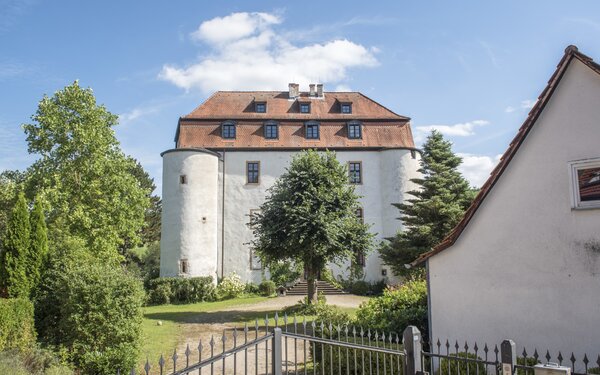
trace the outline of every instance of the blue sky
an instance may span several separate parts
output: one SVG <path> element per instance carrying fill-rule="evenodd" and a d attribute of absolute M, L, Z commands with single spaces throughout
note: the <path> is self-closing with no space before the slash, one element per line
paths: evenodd
<path fill-rule="evenodd" d="M 35 157 L 28 154 L 21 124 L 28 122 L 44 93 L 49 95 L 76 80 L 94 89 L 98 101 L 122 118 L 116 132 L 125 152 L 138 159 L 160 185 L 161 169 L 160 152 L 172 147 L 177 119 L 197 107 L 211 92 L 220 89 L 286 89 L 288 82 L 297 81 L 305 91 L 309 82 L 323 82 L 326 90 L 359 90 L 398 113 L 412 118 L 413 131 L 418 141 L 433 127 L 444 132 L 464 159 L 462 170 L 474 185 L 481 184 L 518 129 L 549 78 L 567 45 L 576 44 L 583 53 L 600 60 L 600 1 L 458 1 L 329 1 L 320 3 L 268 1 L 149 1 L 139 2 L 117 1 L 88 2 L 78 1 L 0 0 L 0 169 L 25 169 Z"/>

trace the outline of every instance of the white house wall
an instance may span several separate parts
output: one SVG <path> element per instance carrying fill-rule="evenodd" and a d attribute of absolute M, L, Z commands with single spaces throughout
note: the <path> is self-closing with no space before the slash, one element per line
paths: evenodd
<path fill-rule="evenodd" d="M 528 351 L 549 349 L 554 356 L 560 350 L 567 359 L 572 351 L 580 360 L 585 352 L 593 359 L 600 351 L 600 209 L 571 210 L 569 161 L 600 157 L 600 77 L 574 58 L 546 107 L 506 170 L 454 245 L 429 259 L 431 334 L 433 339 L 477 342 L 482 347 L 484 342 L 494 345 L 507 338 L 515 340 L 519 354 L 525 345 Z"/>
<path fill-rule="evenodd" d="M 266 191 L 285 170 L 295 152 L 285 151 L 227 151 L 222 156 L 222 161 L 218 166 L 216 157 L 208 154 L 177 151 L 164 154 L 163 189 L 163 237 L 161 245 L 161 276 L 174 276 L 178 275 L 178 261 L 185 256 L 190 262 L 191 277 L 199 275 L 196 271 L 220 275 L 235 272 L 247 281 L 260 282 L 264 276 L 263 271 L 251 269 L 249 243 L 253 236 L 247 225 L 251 209 L 258 209 L 265 199 Z M 363 184 L 357 185 L 356 190 L 361 197 L 365 222 L 372 225 L 371 230 L 377 234 L 376 242 L 393 235 L 400 229 L 399 212 L 390 204 L 404 201 L 406 191 L 414 187 L 408 180 L 417 176 L 419 153 L 414 160 L 410 150 L 397 150 L 380 151 L 339 151 L 336 156 L 341 162 L 362 161 Z M 367 280 L 381 280 L 383 266 L 377 252 L 373 251 L 367 258 L 365 272 Z M 260 181 L 258 185 L 246 183 L 246 161 L 260 161 Z M 348 263 L 340 266 L 331 265 L 335 274 L 347 277 Z M 222 174 L 223 167 L 225 172 L 224 205 L 224 216 L 221 218 Z M 211 223 L 198 226 L 197 222 L 202 220 L 203 214 L 206 210 L 213 212 L 207 219 Z M 188 185 L 183 187 L 179 180 L 181 174 L 188 175 Z M 388 279 L 395 282 L 389 270 Z M 206 228 L 201 232 L 198 228 Z M 221 222 L 224 218 L 223 228 Z"/>

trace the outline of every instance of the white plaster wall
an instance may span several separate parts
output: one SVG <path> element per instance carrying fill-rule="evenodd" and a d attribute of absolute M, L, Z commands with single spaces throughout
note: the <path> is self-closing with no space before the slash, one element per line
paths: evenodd
<path fill-rule="evenodd" d="M 268 150 L 270 151 L 227 151 L 224 156 L 225 170 L 225 212 L 224 239 L 224 274 L 235 272 L 245 280 L 259 283 L 263 277 L 262 272 L 250 269 L 250 250 L 248 244 L 253 236 L 247 225 L 251 209 L 258 209 L 265 199 L 266 191 L 285 170 L 294 152 Z M 372 225 L 371 229 L 376 235 L 375 244 L 379 243 L 383 238 L 391 236 L 400 229 L 399 212 L 390 204 L 403 201 L 406 191 L 412 189 L 413 185 L 408 180 L 417 175 L 419 153 L 414 160 L 409 150 L 388 150 L 384 151 L 340 151 L 336 153 L 339 161 L 345 164 L 350 161 L 361 161 L 363 170 L 363 184 L 356 185 L 356 190 L 361 199 L 365 222 Z M 383 266 L 377 251 L 372 251 L 366 259 L 365 279 L 371 281 L 380 280 Z M 260 161 L 260 183 L 256 185 L 246 184 L 246 161 Z M 339 265 L 331 265 L 334 274 L 347 278 L 349 262 Z M 389 270 L 388 274 L 390 281 L 396 281 Z"/>
<path fill-rule="evenodd" d="M 212 153 L 198 151 L 180 150 L 175 150 L 163 154 L 163 188 L 162 197 L 163 201 L 162 218 L 160 273 L 161 277 L 170 276 L 182 276 L 186 277 L 211 275 L 216 280 L 217 275 L 218 225 L 218 175 L 219 161 L 217 156 Z M 180 274 L 179 263 L 180 259 L 188 259 L 189 271 L 186 275 Z M 187 180 L 185 184 L 180 183 L 180 175 L 185 175 Z"/>
<path fill-rule="evenodd" d="M 525 345 L 528 351 L 549 349 L 554 356 L 560 349 L 565 358 L 573 351 L 580 360 L 585 352 L 594 359 L 600 351 L 600 251 L 590 249 L 589 244 L 600 243 L 600 209 L 572 210 L 569 190 L 570 178 L 567 163 L 574 160 L 600 157 L 600 77 L 576 59 L 571 64 L 549 103 L 506 170 L 454 246 L 429 259 L 431 327 L 433 340 L 453 340 L 495 344 L 506 338 L 516 341 L 519 354 Z"/>

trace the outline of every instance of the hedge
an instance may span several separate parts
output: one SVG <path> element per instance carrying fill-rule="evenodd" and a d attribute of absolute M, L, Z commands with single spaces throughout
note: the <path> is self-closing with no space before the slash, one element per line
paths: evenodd
<path fill-rule="evenodd" d="M 192 303 L 216 300 L 217 296 L 212 277 L 208 276 L 206 277 L 180 278 L 161 278 L 150 280 L 148 284 L 148 304 L 157 305 L 173 303 Z"/>
<path fill-rule="evenodd" d="M 32 347 L 36 340 L 36 334 L 34 326 L 34 315 L 33 304 L 29 301 L 25 299 L 0 299 L 0 351 L 15 349 L 22 351 Z"/>

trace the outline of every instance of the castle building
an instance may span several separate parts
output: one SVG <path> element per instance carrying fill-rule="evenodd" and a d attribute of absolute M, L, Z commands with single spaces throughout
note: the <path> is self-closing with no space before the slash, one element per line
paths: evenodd
<path fill-rule="evenodd" d="M 175 139 L 175 148 L 163 152 L 163 200 L 160 274 L 164 277 L 223 276 L 235 272 L 246 282 L 260 282 L 268 273 L 249 247 L 253 232 L 247 226 L 251 214 L 260 208 L 270 187 L 284 172 L 294 154 L 305 149 L 334 150 L 339 161 L 346 164 L 349 172 L 348 183 L 354 184 L 362 206 L 357 212 L 376 235 L 376 242 L 392 236 L 401 229 L 398 209 L 391 205 L 408 199 L 406 192 L 416 187 L 409 180 L 418 176 L 420 153 L 415 147 L 408 118 L 397 114 L 359 92 L 324 92 L 322 84 L 310 85 L 309 92 L 300 92 L 298 84 L 289 84 L 289 91 L 217 92 L 189 114 L 179 119 Z M 365 281 L 377 281 L 383 279 L 394 282 L 392 273 L 382 262 L 376 250 L 358 260 L 364 268 Z M 350 259 L 346 264 L 330 266 L 336 277 L 348 278 Z"/>

